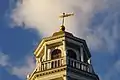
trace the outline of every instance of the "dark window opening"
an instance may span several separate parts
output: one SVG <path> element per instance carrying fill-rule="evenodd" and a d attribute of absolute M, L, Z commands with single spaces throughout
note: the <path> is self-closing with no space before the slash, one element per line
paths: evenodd
<path fill-rule="evenodd" d="M 67 55 L 69 58 L 77 59 L 76 53 L 72 50 L 67 50 L 68 54 L 67 52 Z"/>
<path fill-rule="evenodd" d="M 61 50 L 57 49 L 55 49 L 51 54 L 51 59 L 56 59 L 61 57 Z"/>

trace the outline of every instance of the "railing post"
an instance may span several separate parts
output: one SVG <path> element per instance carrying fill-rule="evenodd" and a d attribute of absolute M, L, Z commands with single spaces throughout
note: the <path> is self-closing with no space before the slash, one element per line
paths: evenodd
<path fill-rule="evenodd" d="M 49 66 L 51 70 L 52 67 L 52 62 L 49 62 Z"/>
<path fill-rule="evenodd" d="M 63 65 L 64 64 L 64 60 L 62 58 L 61 60 L 61 65 Z"/>
<path fill-rule="evenodd" d="M 45 70 L 47 70 L 47 63 L 45 63 Z"/>
<path fill-rule="evenodd" d="M 55 68 L 55 61 L 53 61 L 53 68 Z"/>
<path fill-rule="evenodd" d="M 44 64 L 42 63 L 41 71 L 42 70 L 43 72 L 44 68 Z"/>
<path fill-rule="evenodd" d="M 47 65 L 47 69 L 50 69 L 50 62 L 48 62 Z"/>
<path fill-rule="evenodd" d="M 84 66 L 82 62 L 81 63 L 81 70 L 83 70 Z"/>

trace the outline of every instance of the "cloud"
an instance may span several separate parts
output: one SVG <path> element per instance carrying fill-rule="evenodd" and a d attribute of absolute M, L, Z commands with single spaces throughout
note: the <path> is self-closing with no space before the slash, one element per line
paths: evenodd
<path fill-rule="evenodd" d="M 94 38 L 98 40 L 91 40 L 94 41 L 98 41 L 96 42 L 100 44 L 94 44 L 97 45 L 102 45 L 99 47 L 101 47 L 105 50 L 109 51 L 110 52 L 114 52 L 114 50 L 115 50 L 117 46 L 115 45 L 119 42 L 117 41 L 120 40 L 120 38 L 119 33 L 120 35 L 119 18 L 120 12 L 111 12 L 113 13 L 108 13 L 107 15 L 103 17 L 103 22 L 101 24 L 93 26 L 96 27 L 94 30 L 95 31 L 91 30 L 93 33 L 92 34 L 94 35 L 90 35 L 90 38 L 95 39 L 91 37 L 94 36 L 96 37 Z M 89 41 L 90 41 L 90 39 L 86 39 Z M 89 43 L 93 43 L 95 42 L 91 42 Z M 104 14 L 103 12 L 102 14 Z"/>
<path fill-rule="evenodd" d="M 79 24 L 80 22 L 81 26 L 79 27 L 84 28 L 87 23 L 88 25 L 89 19 L 92 15 L 92 13 L 100 7 L 99 3 L 103 3 L 101 1 L 97 0 L 76 0 L 72 1 L 66 0 L 18 0 L 17 4 L 16 2 L 16 7 L 17 8 L 13 9 L 13 13 L 12 13 L 11 17 L 15 23 L 15 24 L 19 25 L 23 25 L 24 22 L 26 26 L 26 28 L 35 28 L 44 35 L 48 35 L 52 33 L 54 31 L 59 28 L 60 25 L 58 19 L 59 21 L 58 16 L 63 12 L 74 12 L 76 16 L 77 17 L 79 17 L 79 19 L 74 17 L 71 19 L 67 20 L 66 25 L 68 30 L 73 30 L 71 31 L 76 32 L 77 28 L 77 24 Z M 45 32 L 48 28 L 49 28 L 49 31 Z M 81 32 L 83 30 L 82 28 Z"/>
<path fill-rule="evenodd" d="M 32 72 L 35 67 L 35 63 L 33 57 L 30 57 L 30 56 L 26 58 L 24 65 L 18 66 L 12 66 L 10 72 L 12 75 L 15 75 L 21 79 L 25 79 L 28 74 L 28 73 Z"/>
<path fill-rule="evenodd" d="M 68 0 L 19 0 L 16 2 L 16 6 L 12 11 L 11 15 L 10 15 L 13 21 L 12 25 L 13 24 L 15 26 L 23 26 L 26 28 L 35 28 L 43 37 L 45 36 L 49 36 L 54 32 L 59 30 L 56 29 L 58 29 L 61 23 L 61 22 L 58 18 L 59 14 L 63 12 L 67 12 L 67 13 L 71 12 L 75 13 L 75 16 L 67 18 L 65 22 L 67 23 L 65 25 L 67 30 L 73 33 L 77 36 L 85 39 L 89 45 L 90 48 L 94 50 L 104 49 L 105 50 L 110 52 L 112 51 L 113 53 L 116 47 L 116 42 L 119 38 L 118 39 L 119 30 L 118 23 L 115 23 L 114 25 L 109 28 L 106 27 L 107 25 L 111 23 L 112 22 L 108 19 L 112 19 L 116 22 L 117 22 L 116 17 L 117 16 L 119 16 L 114 13 L 115 12 L 120 10 L 117 10 L 119 6 L 118 7 L 119 0 L 76 0 L 72 1 Z M 90 25 L 92 22 L 96 13 L 106 12 L 104 11 L 106 11 L 110 11 L 111 13 L 113 12 L 114 14 L 111 14 L 107 13 L 110 15 L 102 16 L 106 18 L 104 18 L 102 23 L 98 25 L 96 25 L 96 28 L 90 27 Z M 94 19 L 96 20 L 100 18 L 99 15 Z M 120 14 L 119 11 L 117 14 Z M 92 24 L 91 26 L 93 26 Z"/>
<path fill-rule="evenodd" d="M 83 32 L 88 24 L 89 20 L 92 15 L 92 13 L 100 8 L 101 8 L 99 4 L 100 3 L 102 3 L 102 1 L 96 0 L 76 0 L 72 1 L 66 0 L 18 0 L 18 2 L 16 4 L 16 8 L 13 9 L 11 17 L 13 19 L 14 23 L 14 25 L 23 25 L 24 22 L 26 28 L 35 28 L 44 36 L 51 34 L 59 28 L 60 24 L 61 21 L 59 21 L 58 16 L 63 12 L 73 12 L 75 13 L 75 17 L 71 17 L 71 18 L 66 20 L 66 26 L 67 30 L 69 30 L 76 33 L 77 35 L 76 30 L 79 28 L 81 28 L 79 32 L 83 33 Z M 76 24 L 80 24 L 80 27 L 76 27 L 79 26 Z"/>
<path fill-rule="evenodd" d="M 4 67 L 9 65 L 9 61 L 8 63 L 9 58 L 8 55 L 4 54 L 5 53 L 0 52 L 0 66 Z"/>
<path fill-rule="evenodd" d="M 30 56 L 26 56 L 26 58 L 24 60 L 24 64 L 22 65 L 17 66 L 13 65 L 12 64 L 12 63 L 8 61 L 10 58 L 9 56 L 1 52 L 0 53 L 0 66 L 4 67 L 7 71 L 8 69 L 8 72 L 12 75 L 14 75 L 21 79 L 25 79 L 28 74 L 32 72 L 35 67 L 35 65 L 34 58 Z M 19 65 L 19 62 L 18 63 Z"/>

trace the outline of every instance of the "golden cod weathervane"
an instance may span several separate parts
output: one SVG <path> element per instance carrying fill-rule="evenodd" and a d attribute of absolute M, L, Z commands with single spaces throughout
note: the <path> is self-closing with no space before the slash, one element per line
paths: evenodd
<path fill-rule="evenodd" d="M 65 27 L 64 24 L 65 20 L 63 20 L 67 17 L 75 15 L 73 14 L 75 13 L 70 13 L 68 14 L 64 13 L 58 17 L 62 18 L 62 24 L 60 28 L 61 31 L 65 31 Z"/>

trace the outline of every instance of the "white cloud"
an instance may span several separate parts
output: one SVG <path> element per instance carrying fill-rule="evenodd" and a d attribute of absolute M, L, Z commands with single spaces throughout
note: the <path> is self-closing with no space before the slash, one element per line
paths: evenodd
<path fill-rule="evenodd" d="M 17 76 L 21 79 L 25 79 L 27 75 L 31 72 L 32 72 L 35 67 L 35 63 L 34 62 L 33 57 L 30 57 L 30 56 L 26 58 L 24 65 L 20 66 L 12 66 L 11 68 L 11 72 L 9 72 L 13 75 L 16 75 Z"/>
<path fill-rule="evenodd" d="M 44 35 L 49 35 L 51 34 L 58 29 L 60 25 L 58 17 L 62 12 L 73 12 L 75 13 L 75 17 L 71 17 L 71 18 L 66 20 L 66 23 L 67 29 L 71 31 L 76 33 L 77 35 L 76 31 L 79 27 L 81 28 L 80 30 L 81 34 L 82 34 L 88 24 L 89 20 L 93 14 L 92 13 L 96 10 L 100 9 L 102 7 L 98 4 L 102 3 L 102 1 L 96 0 L 76 0 L 72 1 L 68 0 L 18 0 L 17 5 L 16 3 L 17 7 L 14 9 L 13 10 L 13 14 L 11 16 L 16 24 L 18 25 L 22 25 L 24 21 L 26 28 L 35 28 L 41 33 Z M 76 24 L 81 24 L 79 25 L 81 26 L 77 27 L 78 25 Z"/>
<path fill-rule="evenodd" d="M 119 29 L 116 23 L 113 27 L 112 25 L 112 30 L 108 28 L 106 28 L 106 24 L 108 24 L 110 23 L 106 20 L 110 21 L 109 18 L 109 17 L 113 16 L 115 18 L 114 14 L 107 17 L 101 25 L 96 26 L 96 29 L 90 28 L 89 25 L 91 22 L 91 20 L 95 13 L 95 12 L 104 10 L 102 9 L 106 9 L 111 8 L 108 10 L 112 9 L 116 9 L 119 4 L 114 5 L 116 4 L 114 3 L 119 3 L 119 0 L 18 0 L 17 4 L 16 2 L 16 6 L 12 11 L 11 17 L 13 20 L 13 24 L 16 25 L 22 26 L 24 22 L 25 26 L 25 28 L 34 28 L 38 30 L 40 34 L 41 34 L 44 36 L 48 36 L 54 32 L 58 29 L 60 25 L 60 21 L 58 20 L 58 16 L 63 12 L 74 12 L 76 16 L 72 17 L 71 17 L 65 21 L 67 23 L 65 24 L 68 31 L 70 31 L 75 34 L 75 35 L 83 38 L 86 39 L 90 47 L 94 50 L 102 49 L 112 52 L 110 51 L 114 51 L 116 44 L 115 45 L 118 35 L 119 31 L 118 31 Z M 112 31 L 112 35 L 111 37 L 111 33 Z M 90 32 L 92 31 L 93 33 Z"/>
<path fill-rule="evenodd" d="M 15 66 L 14 64 L 14 66 L 7 60 L 9 60 L 9 56 L 1 52 L 0 53 L 0 66 L 5 67 L 6 71 L 7 69 L 9 73 L 13 75 L 15 75 L 21 79 L 25 79 L 28 74 L 32 72 L 35 67 L 35 65 L 34 58 L 30 56 L 27 56 L 24 60 L 24 65 Z M 19 63 L 19 62 L 18 61 L 18 63 Z"/>
<path fill-rule="evenodd" d="M 9 59 L 8 55 L 4 54 L 5 53 L 0 52 L 0 66 L 4 66 L 2 67 L 7 66 L 9 65 L 8 59 Z"/>
<path fill-rule="evenodd" d="M 105 16 L 104 22 L 102 24 L 98 25 L 99 26 L 95 29 L 94 30 L 94 35 L 96 35 L 95 39 L 96 38 L 99 40 L 96 40 L 101 42 L 102 43 L 99 43 L 103 45 L 100 47 L 102 47 L 108 51 L 113 52 L 114 52 L 114 49 L 115 51 L 117 41 L 120 39 L 119 32 L 120 34 L 120 29 L 119 24 L 120 26 L 118 17 L 120 14 L 120 13 L 118 13 L 115 12 L 111 14 L 110 12 L 107 16 Z"/>

